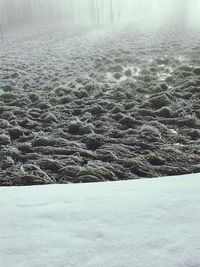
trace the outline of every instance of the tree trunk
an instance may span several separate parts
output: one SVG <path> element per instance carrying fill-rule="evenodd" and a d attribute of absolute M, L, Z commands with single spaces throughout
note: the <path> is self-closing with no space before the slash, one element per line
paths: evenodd
<path fill-rule="evenodd" d="M 113 7 L 113 0 L 110 0 L 110 20 L 112 24 L 114 21 Z"/>

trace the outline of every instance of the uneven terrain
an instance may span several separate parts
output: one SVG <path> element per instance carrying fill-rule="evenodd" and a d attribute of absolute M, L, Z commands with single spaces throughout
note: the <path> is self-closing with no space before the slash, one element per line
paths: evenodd
<path fill-rule="evenodd" d="M 156 177 L 200 172 L 200 40 L 198 31 L 180 28 L 149 30 L 138 29 L 129 26 L 94 30 L 86 28 L 69 28 L 56 26 L 48 29 L 40 29 L 29 31 L 14 32 L 6 35 L 0 42 L 0 185 L 27 185 L 57 183 L 75 183 L 122 180 L 146 177 Z"/>

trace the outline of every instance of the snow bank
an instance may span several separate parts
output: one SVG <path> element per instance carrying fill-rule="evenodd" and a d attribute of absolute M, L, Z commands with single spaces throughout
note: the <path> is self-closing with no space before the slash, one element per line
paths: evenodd
<path fill-rule="evenodd" d="M 200 266 L 200 215 L 199 211 L 200 201 L 200 174 L 156 179 L 87 184 L 22 187 L 0 188 L 0 267 L 41 267 L 46 266 L 51 267 L 100 267 L 104 266 L 109 267 L 178 267 Z"/>

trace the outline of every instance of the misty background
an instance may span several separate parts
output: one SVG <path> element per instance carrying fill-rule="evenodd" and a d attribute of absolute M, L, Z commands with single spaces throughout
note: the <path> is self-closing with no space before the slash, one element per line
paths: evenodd
<path fill-rule="evenodd" d="M 39 26 L 59 23 L 63 23 L 71 25 L 78 25 L 76 24 L 95 26 L 103 26 L 113 24 L 115 25 L 123 23 L 134 23 L 140 25 L 154 25 L 159 26 L 174 23 L 189 26 L 198 26 L 200 22 L 200 0 L 115 0 L 36 0 L 0 0 L 0 28 L 1 34 L 17 28 L 21 28 L 25 26 L 35 25 Z"/>

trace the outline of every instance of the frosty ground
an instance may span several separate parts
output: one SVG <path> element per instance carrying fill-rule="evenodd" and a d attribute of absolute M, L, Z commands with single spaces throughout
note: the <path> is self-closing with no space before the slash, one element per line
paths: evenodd
<path fill-rule="evenodd" d="M 140 179 L 140 180 L 70 185 L 54 185 L 23 187 L 6 187 L 0 189 L 0 212 L 1 216 L 0 231 L 0 257 L 1 267 L 41 267 L 45 266 L 54 267 L 138 267 L 200 267 L 200 236 L 199 229 L 200 215 L 199 211 L 200 199 L 200 173 L 186 176 L 168 177 L 153 179 Z"/>
<path fill-rule="evenodd" d="M 81 27 L 69 28 L 57 25 L 46 29 L 17 31 L 6 35 L 0 44 L 0 185 L 32 185 L 36 184 L 111 181 L 147 177 L 193 173 L 200 172 L 199 158 L 200 154 L 199 144 L 200 136 L 200 52 L 199 31 L 177 27 L 149 30 L 127 26 L 93 30 L 95 29 Z"/>

